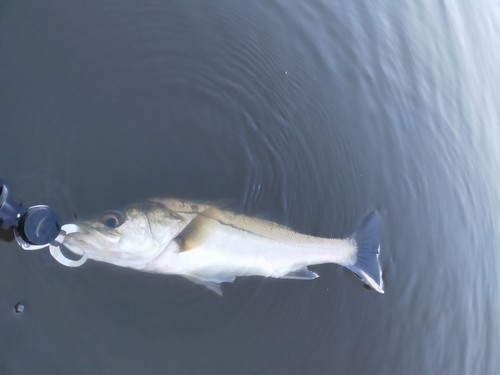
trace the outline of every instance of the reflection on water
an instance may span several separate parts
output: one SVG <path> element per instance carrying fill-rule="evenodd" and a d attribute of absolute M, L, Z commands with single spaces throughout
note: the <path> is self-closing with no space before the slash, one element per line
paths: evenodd
<path fill-rule="evenodd" d="M 345 4 L 322 1 L 303 3 L 256 1 L 251 4 L 230 2 L 145 2 L 134 4 L 5 3 L 0 14 L 0 78 L 2 175 L 25 204 L 49 203 L 68 221 L 157 195 L 203 200 L 227 200 L 232 209 L 271 219 L 310 234 L 335 237 L 348 235 L 365 212 L 377 207 L 384 215 L 383 263 L 386 295 L 366 291 L 349 273 L 336 266 L 317 266 L 319 279 L 309 282 L 244 277 L 225 287 L 222 300 L 180 278 L 151 275 L 91 262 L 81 269 L 67 269 L 55 263 L 48 254 L 19 252 L 14 243 L 2 241 L 0 282 L 2 286 L 0 335 L 12 344 L 0 350 L 0 362 L 7 373 L 113 372 L 118 373 L 317 373 L 494 374 L 497 367 L 500 301 L 498 293 L 500 199 L 498 173 L 500 156 L 497 100 L 500 90 L 497 74 L 500 11 L 494 2 L 456 3 Z M 15 312 L 17 302 L 25 307 L 22 315 Z"/>

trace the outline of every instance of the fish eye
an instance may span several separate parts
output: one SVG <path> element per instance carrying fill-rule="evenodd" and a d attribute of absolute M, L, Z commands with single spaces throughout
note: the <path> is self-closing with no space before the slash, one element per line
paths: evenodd
<path fill-rule="evenodd" d="M 116 211 L 112 210 L 113 211 L 108 211 L 103 214 L 100 219 L 101 223 L 108 227 L 113 229 L 117 228 L 123 224 L 125 220 L 125 216 L 120 211 Z"/>

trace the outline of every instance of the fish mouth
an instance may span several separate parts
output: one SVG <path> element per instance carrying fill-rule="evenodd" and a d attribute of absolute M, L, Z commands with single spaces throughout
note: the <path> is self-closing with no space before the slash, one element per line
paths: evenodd
<path fill-rule="evenodd" d="M 97 251 L 101 251 L 109 248 L 115 244 L 120 240 L 120 236 L 116 233 L 109 231 L 105 232 L 96 228 L 91 224 L 85 223 L 81 223 L 77 225 L 79 231 L 67 234 L 62 244 L 69 250 L 79 255 L 86 253 Z"/>
<path fill-rule="evenodd" d="M 86 240 L 84 236 L 73 234 L 69 234 L 71 235 L 67 235 L 63 242 L 64 247 L 74 253 L 78 254 L 82 254 L 87 252 L 92 249 L 95 249 L 95 245 Z"/>

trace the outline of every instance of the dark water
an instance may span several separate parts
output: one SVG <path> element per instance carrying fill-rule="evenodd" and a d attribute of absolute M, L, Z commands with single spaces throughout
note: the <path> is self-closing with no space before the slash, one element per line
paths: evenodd
<path fill-rule="evenodd" d="M 248 278 L 224 286 L 222 299 L 180 278 L 146 274 L 91 261 L 75 270 L 57 264 L 46 251 L 24 252 L 3 233 L 0 245 L 0 372 L 6 374 L 498 374 L 499 333 L 500 147 L 499 115 L 500 7 L 495 1 L 459 2 L 207 1 L 33 2 L 3 1 L 0 6 L 0 175 L 7 179 L 14 195 L 27 205 L 49 203 L 68 221 L 157 195 L 203 200 L 229 199 L 237 210 L 269 218 L 304 232 L 324 236 L 347 236 L 365 213 L 376 207 L 384 214 L 384 230 L 381 259 L 386 287 L 385 296 L 366 290 L 351 273 L 333 264 L 314 268 L 322 277 L 310 282 Z M 23 303 L 25 312 L 15 313 L 14 305 Z"/>

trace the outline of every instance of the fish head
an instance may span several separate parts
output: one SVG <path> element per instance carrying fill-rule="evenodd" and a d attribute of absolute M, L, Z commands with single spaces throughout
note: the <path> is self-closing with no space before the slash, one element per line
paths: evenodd
<path fill-rule="evenodd" d="M 156 202 L 148 202 L 131 206 L 124 210 L 113 210 L 107 211 L 93 219 L 76 223 L 78 232 L 67 234 L 63 242 L 64 246 L 73 253 L 81 255 L 85 254 L 88 258 L 126 267 L 140 268 L 156 257 L 175 237 L 187 223 L 185 218 L 170 210 L 160 203 Z"/>

